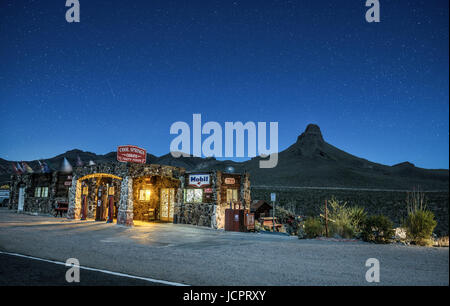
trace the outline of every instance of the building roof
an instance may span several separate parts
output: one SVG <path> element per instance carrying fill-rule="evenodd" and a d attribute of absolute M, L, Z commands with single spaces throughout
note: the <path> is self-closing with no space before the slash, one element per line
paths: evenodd
<path fill-rule="evenodd" d="M 265 205 L 268 206 L 269 209 L 272 209 L 272 206 L 270 204 L 263 200 L 256 200 L 252 202 L 251 206 L 251 210 L 254 211 L 258 210 L 260 208 Z"/>

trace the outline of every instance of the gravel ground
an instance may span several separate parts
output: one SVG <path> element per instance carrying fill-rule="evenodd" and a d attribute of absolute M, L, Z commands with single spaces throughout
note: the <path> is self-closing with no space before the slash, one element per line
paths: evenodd
<path fill-rule="evenodd" d="M 375 285 L 365 281 L 366 268 L 365 263 L 368 258 L 377 258 L 380 262 L 380 282 L 376 285 L 449 285 L 449 248 L 431 248 L 397 245 L 377 245 L 361 242 L 339 242 L 315 240 L 300 240 L 294 237 L 248 233 L 233 233 L 192 226 L 157 223 L 144 224 L 131 228 L 91 221 L 71 221 L 60 218 L 16 214 L 5 209 L 0 209 L 0 250 L 60 261 L 64 261 L 68 258 L 77 258 L 82 266 L 91 267 L 140 276 L 193 285 Z"/>

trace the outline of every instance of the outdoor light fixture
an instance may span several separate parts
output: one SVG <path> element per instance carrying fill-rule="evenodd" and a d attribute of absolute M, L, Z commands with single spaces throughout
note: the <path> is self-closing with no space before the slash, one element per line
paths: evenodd
<path fill-rule="evenodd" d="M 147 189 L 141 189 L 139 192 L 139 200 L 142 201 L 150 201 L 151 194 L 151 190 Z"/>

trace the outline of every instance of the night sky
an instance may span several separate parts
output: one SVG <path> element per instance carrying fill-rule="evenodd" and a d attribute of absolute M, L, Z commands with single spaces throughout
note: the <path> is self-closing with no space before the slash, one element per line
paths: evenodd
<path fill-rule="evenodd" d="M 201 113 L 204 121 L 256 121 L 279 121 L 279 149 L 283 150 L 293 143 L 309 122 L 320 125 L 326 141 L 352 154 L 388 165 L 409 161 L 424 168 L 449 168 L 449 0 L 408 1 L 404 0 L 381 0 L 381 23 L 366 23 L 364 0 L 271 1 L 235 0 L 177 0 L 125 1 L 81 0 L 81 23 L 67 23 L 65 19 L 65 0 L 39 1 L 1 0 L 0 5 L 0 99 L 1 157 L 10 160 L 28 160 L 51 157 L 75 148 L 102 154 L 116 150 L 116 145 L 131 144 L 141 146 L 157 156 L 169 153 L 169 144 L 175 136 L 169 134 L 170 125 L 176 121 L 192 122 L 192 113 Z"/>

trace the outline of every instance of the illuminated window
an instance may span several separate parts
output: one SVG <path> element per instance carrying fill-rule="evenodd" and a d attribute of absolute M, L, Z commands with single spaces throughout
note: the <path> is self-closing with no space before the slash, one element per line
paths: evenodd
<path fill-rule="evenodd" d="M 236 189 L 227 189 L 227 203 L 234 202 L 234 201 L 238 201 L 238 190 Z"/>
<path fill-rule="evenodd" d="M 41 197 L 48 197 L 48 187 L 42 187 L 41 193 Z"/>
<path fill-rule="evenodd" d="M 48 197 L 48 187 L 36 187 L 35 190 L 34 197 Z"/>
<path fill-rule="evenodd" d="M 185 189 L 184 192 L 184 202 L 187 203 L 202 203 L 203 199 L 203 189 Z"/>
<path fill-rule="evenodd" d="M 141 189 L 139 192 L 139 200 L 142 201 L 150 201 L 150 198 L 151 192 L 152 191 L 148 190 Z"/>

